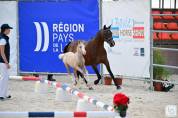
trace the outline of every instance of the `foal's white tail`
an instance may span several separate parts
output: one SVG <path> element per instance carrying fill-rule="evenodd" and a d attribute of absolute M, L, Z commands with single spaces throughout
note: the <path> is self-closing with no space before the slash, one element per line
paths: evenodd
<path fill-rule="evenodd" d="M 59 59 L 63 59 L 64 55 L 65 54 L 59 54 L 58 58 L 59 56 Z"/>

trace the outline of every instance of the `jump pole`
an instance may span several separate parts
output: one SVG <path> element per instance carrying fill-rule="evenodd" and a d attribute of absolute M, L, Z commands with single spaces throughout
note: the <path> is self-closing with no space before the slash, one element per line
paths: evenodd
<path fill-rule="evenodd" d="M 79 90 L 73 89 L 66 84 L 65 84 L 58 82 L 53 82 L 46 80 L 42 80 L 39 82 L 38 80 L 37 83 L 44 83 L 50 85 L 48 86 L 52 86 L 56 88 L 61 88 L 65 91 L 69 92 L 69 93 L 78 97 L 85 100 L 90 103 L 105 110 L 110 112 L 114 112 L 114 108 L 113 107 L 102 102 L 92 98 L 93 97 L 90 97 L 81 92 L 77 91 Z"/>
<path fill-rule="evenodd" d="M 62 111 L 60 112 L 0 112 L 0 117 L 7 118 L 22 117 L 53 117 L 68 118 L 88 118 L 92 117 L 99 118 L 120 118 L 120 117 L 115 115 L 118 115 L 114 112 L 104 111 L 95 111 L 79 112 L 74 112 Z"/>

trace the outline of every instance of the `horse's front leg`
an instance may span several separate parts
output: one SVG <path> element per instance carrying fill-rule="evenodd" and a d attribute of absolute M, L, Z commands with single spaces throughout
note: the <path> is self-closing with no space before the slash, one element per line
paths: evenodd
<path fill-rule="evenodd" d="M 87 70 L 85 65 L 82 65 L 82 68 L 85 74 L 88 74 L 88 70 Z"/>
<path fill-rule="evenodd" d="M 101 76 L 98 70 L 96 65 L 92 65 L 93 70 L 94 70 L 97 75 L 98 79 L 94 81 L 94 84 L 97 85 L 101 79 Z"/>
<path fill-rule="evenodd" d="M 89 81 L 89 75 L 88 71 L 85 66 L 84 64 L 83 68 L 84 66 L 85 75 L 87 76 L 85 76 L 88 81 Z"/>
<path fill-rule="evenodd" d="M 80 67 L 76 67 L 76 70 L 80 72 L 82 74 L 84 74 L 84 72 Z"/>
<path fill-rule="evenodd" d="M 86 66 L 82 67 L 82 70 L 79 66 L 77 69 L 78 70 L 77 73 L 79 74 L 80 72 L 81 79 L 82 77 L 86 85 L 89 89 L 89 90 L 93 90 L 93 88 L 89 85 L 87 80 L 86 79 L 84 75 L 84 72 L 81 70 L 88 71 L 83 69 L 87 69 L 84 67 Z"/>
<path fill-rule="evenodd" d="M 116 80 L 110 68 L 110 65 L 108 60 L 107 58 L 104 62 L 105 65 L 111 77 L 112 78 L 117 89 L 118 89 L 122 88 L 120 86 L 116 84 Z"/>
<path fill-rule="evenodd" d="M 84 64 L 82 69 L 83 71 L 87 76 L 88 72 L 86 68 Z M 79 77 L 83 78 L 83 73 L 82 75 L 81 71 L 77 71 L 78 79 Z"/>

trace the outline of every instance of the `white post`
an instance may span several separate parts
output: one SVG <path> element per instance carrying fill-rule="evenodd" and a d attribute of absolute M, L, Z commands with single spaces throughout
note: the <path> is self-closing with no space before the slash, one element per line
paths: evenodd
<path fill-rule="evenodd" d="M 76 109 L 76 111 L 97 111 L 96 105 L 95 107 L 94 105 L 89 103 L 84 99 L 78 99 Z"/>
<path fill-rule="evenodd" d="M 61 88 L 57 88 L 56 91 L 56 95 L 55 100 L 60 101 L 67 102 L 71 102 L 72 100 L 72 95 L 65 91 Z"/>
<path fill-rule="evenodd" d="M 42 82 L 38 81 L 35 83 L 35 92 L 44 94 L 48 92 L 48 84 L 40 83 Z"/>

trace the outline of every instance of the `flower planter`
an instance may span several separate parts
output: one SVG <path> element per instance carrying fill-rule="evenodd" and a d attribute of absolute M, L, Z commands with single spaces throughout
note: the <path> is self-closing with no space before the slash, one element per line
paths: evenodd
<path fill-rule="evenodd" d="M 129 96 L 128 98 L 125 94 L 121 93 L 117 93 L 116 95 L 115 93 L 113 100 L 114 108 L 115 112 L 120 113 L 118 114 L 122 117 L 120 118 L 125 118 L 125 117 L 127 113 L 128 106 L 129 102 Z"/>
<path fill-rule="evenodd" d="M 107 85 L 111 85 L 112 83 L 112 78 L 108 76 L 104 77 L 104 84 Z"/>
<path fill-rule="evenodd" d="M 105 85 L 111 85 L 112 83 L 112 78 L 110 76 L 106 76 L 105 75 L 104 80 Z M 116 81 L 117 86 L 118 85 L 122 85 L 122 78 L 120 77 L 115 77 Z"/>
<path fill-rule="evenodd" d="M 158 82 L 153 82 L 154 90 L 157 91 L 163 91 L 163 87 L 162 83 Z"/>
<path fill-rule="evenodd" d="M 119 77 L 114 78 L 116 79 L 116 84 L 118 85 L 122 85 L 122 79 L 123 78 Z"/>

